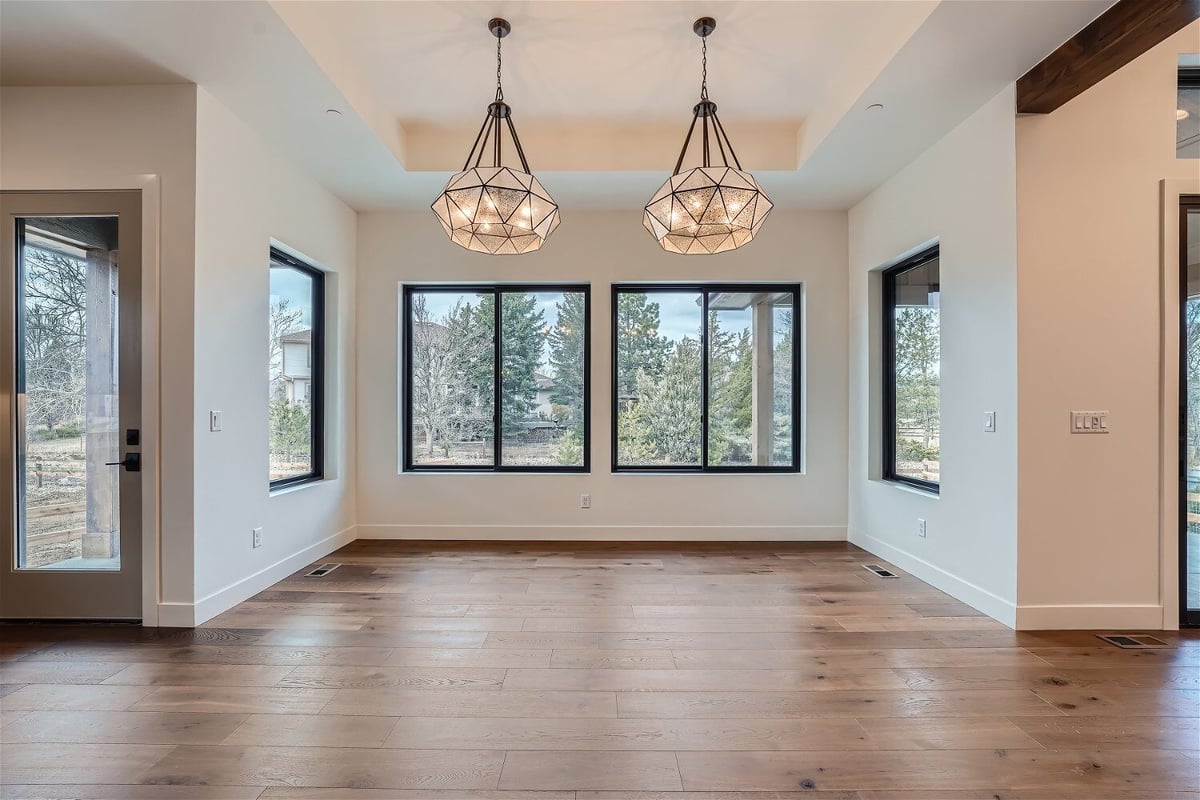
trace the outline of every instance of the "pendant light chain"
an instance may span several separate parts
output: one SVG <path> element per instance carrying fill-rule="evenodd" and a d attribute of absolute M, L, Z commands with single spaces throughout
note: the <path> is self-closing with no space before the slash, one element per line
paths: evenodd
<path fill-rule="evenodd" d="M 707 81 L 707 37 L 702 37 L 702 82 L 700 96 L 701 100 L 708 100 Z"/>
<path fill-rule="evenodd" d="M 501 77 L 502 71 L 502 57 L 501 52 L 502 38 L 497 37 L 497 64 L 496 75 L 497 79 L 496 100 L 498 102 L 502 101 L 504 96 L 503 93 Z"/>

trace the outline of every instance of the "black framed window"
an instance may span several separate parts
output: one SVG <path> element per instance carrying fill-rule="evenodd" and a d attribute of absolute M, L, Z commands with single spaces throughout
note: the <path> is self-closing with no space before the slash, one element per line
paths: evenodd
<path fill-rule="evenodd" d="M 883 272 L 883 477 L 935 492 L 940 489 L 940 287 L 939 248 L 935 246 Z"/>
<path fill-rule="evenodd" d="M 612 298 L 613 412 L 612 471 L 751 472 L 796 472 L 800 464 L 800 399 L 799 284 L 636 284 L 614 285 Z"/>
<path fill-rule="evenodd" d="M 271 489 L 323 479 L 324 361 L 325 318 L 324 311 L 324 272 L 272 247 L 270 252 L 269 359 L 269 472 Z"/>
<path fill-rule="evenodd" d="M 589 437 L 590 291 L 588 285 L 471 285 L 404 286 L 401 312 L 406 355 L 403 360 L 403 415 L 407 432 L 403 460 L 404 471 L 457 471 L 586 472 L 589 468 Z"/>
<path fill-rule="evenodd" d="M 1200 67 L 1191 66 L 1178 68 L 1178 97 L 1176 114 L 1177 126 L 1177 158 L 1200 158 Z"/>

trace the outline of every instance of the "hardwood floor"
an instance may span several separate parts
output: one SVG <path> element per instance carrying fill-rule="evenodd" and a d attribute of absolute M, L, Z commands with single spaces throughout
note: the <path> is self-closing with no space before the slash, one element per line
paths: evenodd
<path fill-rule="evenodd" d="M 1171 649 L 1123 652 L 1084 632 L 1015 633 L 914 578 L 878 579 L 860 567 L 879 560 L 845 544 L 575 545 L 358 542 L 321 561 L 343 564 L 323 579 L 293 576 L 195 630 L 104 626 L 0 626 L 0 798 L 143 800 L 773 800 L 816 797 L 825 800 L 1199 800 L 1200 789 L 1200 635 L 1161 634 Z"/>

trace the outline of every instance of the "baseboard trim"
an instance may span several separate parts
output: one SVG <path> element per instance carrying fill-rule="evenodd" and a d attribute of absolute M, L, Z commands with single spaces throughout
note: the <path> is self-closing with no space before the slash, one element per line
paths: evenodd
<path fill-rule="evenodd" d="M 1163 630 L 1164 610 L 1162 604 L 1128 605 L 1116 605 L 1098 604 L 1094 605 L 1020 605 L 1017 609 L 1017 629 L 1022 630 L 1103 630 L 1107 631 L 1152 630 Z"/>
<path fill-rule="evenodd" d="M 726 526 L 582 525 L 437 525 L 415 524 L 358 524 L 358 539 L 525 541 L 846 541 L 846 527 L 837 525 L 768 525 Z"/>
<path fill-rule="evenodd" d="M 227 586 L 198 600 L 194 604 L 178 603 L 158 603 L 160 627 L 194 627 L 203 623 L 283 579 L 302 567 L 355 540 L 355 526 L 350 526 Z"/>
<path fill-rule="evenodd" d="M 1009 601 L 972 583 L 968 582 L 921 558 L 860 531 L 850 529 L 847 536 L 850 542 L 888 561 L 903 570 L 1010 627 L 1017 627 L 1017 606 Z"/>

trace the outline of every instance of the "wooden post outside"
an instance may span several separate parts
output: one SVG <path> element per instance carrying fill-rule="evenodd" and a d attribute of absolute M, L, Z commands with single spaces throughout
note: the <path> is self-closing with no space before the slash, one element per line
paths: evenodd
<path fill-rule="evenodd" d="M 120 458 L 117 363 L 117 260 L 115 251 L 95 249 L 87 253 L 86 300 L 86 400 L 85 404 L 86 526 L 82 539 L 82 557 L 107 559 L 119 556 L 119 501 L 118 496 L 120 468 L 105 465 Z"/>
<path fill-rule="evenodd" d="M 774 379 L 774 327 L 773 308 L 770 294 L 757 298 L 752 307 L 753 388 L 752 393 L 752 463 L 757 466 L 771 465 L 773 445 Z"/>

